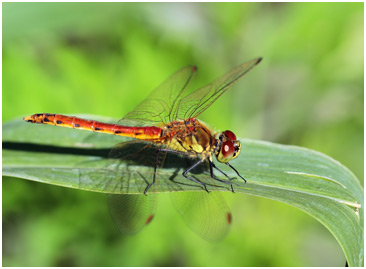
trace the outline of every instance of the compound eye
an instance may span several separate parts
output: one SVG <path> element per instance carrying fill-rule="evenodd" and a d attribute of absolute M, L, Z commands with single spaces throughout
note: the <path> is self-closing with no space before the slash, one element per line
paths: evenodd
<path fill-rule="evenodd" d="M 235 148 L 232 142 L 231 141 L 227 141 L 223 143 L 222 146 L 221 150 L 222 154 L 225 159 L 231 159 L 232 155 L 233 156 L 235 149 Z"/>
<path fill-rule="evenodd" d="M 227 130 L 223 132 L 231 141 L 235 141 L 236 139 L 236 137 L 234 133 L 228 130 Z"/>
<path fill-rule="evenodd" d="M 233 159 L 234 158 L 235 150 L 234 143 L 228 140 L 224 142 L 223 142 L 220 148 L 215 154 L 218 161 L 222 163 L 226 163 Z"/>

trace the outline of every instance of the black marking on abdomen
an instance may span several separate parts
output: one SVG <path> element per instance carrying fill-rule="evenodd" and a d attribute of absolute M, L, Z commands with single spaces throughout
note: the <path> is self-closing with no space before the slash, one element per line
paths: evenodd
<path fill-rule="evenodd" d="M 50 122 L 50 120 L 46 117 L 42 120 L 45 122 Z"/>
<path fill-rule="evenodd" d="M 74 124 L 75 129 L 76 128 L 80 127 L 80 124 Z"/>
<path fill-rule="evenodd" d="M 102 128 L 96 127 L 94 129 L 95 131 L 104 130 Z"/>
<path fill-rule="evenodd" d="M 62 124 L 62 121 L 58 120 L 57 119 L 56 124 Z"/>
<path fill-rule="evenodd" d="M 123 132 L 116 130 L 114 132 L 115 134 L 119 134 Z"/>

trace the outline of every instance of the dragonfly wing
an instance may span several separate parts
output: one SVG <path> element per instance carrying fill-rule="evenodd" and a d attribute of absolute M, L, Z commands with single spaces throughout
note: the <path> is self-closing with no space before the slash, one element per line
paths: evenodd
<path fill-rule="evenodd" d="M 228 90 L 242 77 L 247 73 L 263 59 L 261 58 L 257 58 L 252 60 L 237 67 L 231 71 L 220 78 L 204 87 L 199 89 L 195 91 L 178 101 L 179 111 L 178 118 L 184 119 L 191 118 L 195 118 L 208 108 L 213 103 L 224 93 Z"/>
<path fill-rule="evenodd" d="M 136 140 L 132 140 L 126 142 L 120 143 L 116 145 L 110 150 L 108 158 L 107 157 L 91 161 L 85 164 L 86 168 L 80 168 L 79 185 L 80 189 L 116 194 L 130 194 L 142 193 L 151 179 L 153 174 L 154 166 L 155 162 L 156 150 L 152 148 L 146 143 Z"/>
<path fill-rule="evenodd" d="M 111 215 L 115 223 L 119 229 L 123 234 L 130 235 L 136 234 L 138 232 L 145 226 L 149 224 L 152 220 L 155 214 L 155 210 L 156 198 L 154 194 L 150 194 L 146 196 L 142 194 L 108 194 L 107 196 Z"/>
<path fill-rule="evenodd" d="M 174 206 L 181 216 L 189 228 L 195 232 L 204 239 L 210 241 L 217 241 L 223 239 L 228 233 L 231 223 L 231 212 L 223 198 L 219 192 L 215 191 L 209 193 L 202 191 L 197 192 L 179 192 L 171 194 L 171 199 Z"/>
<path fill-rule="evenodd" d="M 128 235 L 135 234 L 151 221 L 154 217 L 157 198 L 153 192 L 159 190 L 159 174 L 157 174 L 156 183 L 151 187 L 146 196 L 144 195 L 144 191 L 148 185 L 152 182 L 156 160 L 156 147 L 147 143 L 143 143 L 137 140 L 133 140 L 115 145 L 111 150 L 107 159 L 102 159 L 85 165 L 93 168 L 89 173 L 89 169 L 81 169 L 80 180 L 79 184 L 82 189 L 102 191 L 107 193 L 108 201 L 111 215 L 115 223 L 121 232 Z M 164 161 L 166 153 L 159 154 L 158 169 Z"/>
<path fill-rule="evenodd" d="M 167 123 L 175 120 L 177 116 L 178 102 L 184 94 L 196 71 L 196 67 L 192 66 L 188 66 L 176 72 L 150 94 L 146 99 L 136 106 L 134 110 L 126 114 L 120 121 L 124 124 L 129 124 L 129 123 L 141 125 L 155 125 L 158 123 Z"/>
<path fill-rule="evenodd" d="M 141 194 L 108 194 L 108 199 L 110 211 L 112 217 L 119 230 L 124 234 L 130 235 L 135 234 L 151 222 L 155 214 L 157 195 L 151 191 L 159 189 L 159 174 L 156 175 L 156 183 L 151 187 L 146 195 L 143 194 L 146 188 L 152 181 L 154 174 L 154 170 L 156 162 L 156 148 L 151 145 L 135 141 L 118 144 L 111 151 L 110 156 L 111 160 L 119 160 L 121 163 L 117 165 L 113 164 L 114 169 L 119 175 L 123 175 L 120 180 L 115 181 L 118 186 L 117 190 L 124 187 L 131 188 L 137 188 Z M 159 155 L 157 167 L 160 168 L 163 164 L 167 153 L 163 153 Z M 128 162 L 131 166 L 125 166 Z M 112 189 L 117 189 L 114 185 Z M 134 167 L 136 165 L 139 167 Z"/>
<path fill-rule="evenodd" d="M 114 221 L 121 232 L 128 235 L 137 233 L 139 231 L 153 219 L 155 213 L 156 201 L 156 195 L 149 192 L 147 196 L 143 195 L 146 186 L 152 181 L 155 161 L 156 159 L 156 149 L 150 148 L 148 144 L 135 140 L 115 145 L 110 152 L 108 158 L 103 158 L 97 161 L 92 161 L 92 163 L 85 163 L 86 167 L 79 169 L 80 173 L 79 185 L 81 189 L 102 191 L 109 194 L 107 194 L 110 212 Z"/>

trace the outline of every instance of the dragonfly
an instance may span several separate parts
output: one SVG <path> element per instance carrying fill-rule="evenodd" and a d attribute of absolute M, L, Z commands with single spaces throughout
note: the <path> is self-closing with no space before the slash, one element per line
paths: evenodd
<path fill-rule="evenodd" d="M 111 149 L 110 157 L 116 159 L 120 156 L 127 156 L 126 147 L 136 142 L 143 143 L 142 151 L 148 148 L 153 149 L 151 171 L 147 176 L 141 175 L 146 181 L 146 186 L 141 194 L 107 194 L 110 212 L 114 221 L 122 233 L 128 235 L 135 234 L 152 221 L 155 215 L 156 197 L 155 192 L 150 192 L 153 186 L 159 187 L 159 169 L 162 169 L 167 154 L 179 155 L 187 160 L 187 166 L 181 174 L 187 181 L 198 187 L 203 191 L 187 192 L 177 192 L 171 196 L 174 205 L 188 226 L 201 237 L 209 241 L 218 241 L 226 236 L 232 221 L 230 210 L 219 192 L 209 190 L 208 186 L 215 186 L 214 182 L 219 182 L 234 192 L 233 179 L 214 163 L 213 155 L 218 162 L 226 165 L 246 184 L 246 180 L 229 162 L 238 157 L 241 151 L 241 144 L 232 131 L 215 132 L 204 123 L 196 118 L 202 113 L 254 67 L 261 62 L 262 58 L 256 58 L 238 66 L 215 81 L 199 89 L 191 90 L 189 86 L 197 70 L 197 66 L 188 66 L 179 70 L 153 91 L 135 109 L 128 113 L 116 124 L 97 121 L 59 114 L 39 113 L 24 117 L 25 122 L 52 125 L 128 137 L 132 140 L 118 144 Z M 207 176 L 209 182 L 197 179 L 193 172 L 203 165 L 208 163 L 208 171 Z M 131 174 L 123 173 L 122 182 L 127 181 Z M 219 172 L 220 176 L 215 175 L 214 171 Z M 137 176 L 136 172 L 132 177 Z"/>

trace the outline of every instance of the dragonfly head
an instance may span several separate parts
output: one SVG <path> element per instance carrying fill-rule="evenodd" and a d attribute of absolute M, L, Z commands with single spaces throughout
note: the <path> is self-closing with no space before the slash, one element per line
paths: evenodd
<path fill-rule="evenodd" d="M 228 130 L 225 131 L 219 134 L 217 141 L 217 145 L 215 151 L 215 155 L 217 160 L 222 163 L 226 163 L 235 158 L 239 155 L 241 149 L 241 145 L 239 141 L 235 139 L 237 138 L 236 137 L 234 133 Z"/>

